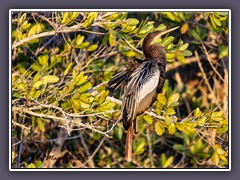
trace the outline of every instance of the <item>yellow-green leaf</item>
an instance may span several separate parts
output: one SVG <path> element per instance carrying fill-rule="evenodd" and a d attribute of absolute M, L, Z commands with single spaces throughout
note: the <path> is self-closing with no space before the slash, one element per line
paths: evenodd
<path fill-rule="evenodd" d="M 202 114 L 202 113 L 200 109 L 199 108 L 195 108 L 197 109 L 194 111 L 194 116 L 198 117 L 203 115 Z"/>
<path fill-rule="evenodd" d="M 171 133 L 171 135 L 175 133 L 176 129 L 174 124 L 173 122 L 170 126 L 169 124 L 168 131 L 170 135 Z"/>
<path fill-rule="evenodd" d="M 168 116 L 165 117 L 165 121 L 168 125 L 172 124 L 172 121 L 170 117 Z"/>
<path fill-rule="evenodd" d="M 95 50 L 99 47 L 98 46 L 97 44 L 92 44 L 94 45 L 89 46 L 87 50 L 90 52 Z"/>
<path fill-rule="evenodd" d="M 162 45 L 164 47 L 168 45 L 172 42 L 173 42 L 174 38 L 173 36 L 169 36 L 167 37 L 163 40 Z"/>
<path fill-rule="evenodd" d="M 167 100 L 166 99 L 165 94 L 161 93 L 160 93 L 157 95 L 157 99 L 160 104 L 165 105 Z"/>
<path fill-rule="evenodd" d="M 31 163 L 26 167 L 29 168 L 36 168 L 34 164 L 32 163 Z"/>
<path fill-rule="evenodd" d="M 131 26 L 135 26 L 135 25 L 139 24 L 139 20 L 134 18 L 130 18 L 128 19 L 127 20 L 127 24 Z"/>
<path fill-rule="evenodd" d="M 166 53 L 166 57 L 167 59 L 171 59 L 175 58 L 175 54 L 173 53 Z"/>
<path fill-rule="evenodd" d="M 181 144 L 175 144 L 174 146 L 173 144 L 173 149 L 177 150 L 178 151 L 183 151 L 187 150 L 187 147 Z"/>
<path fill-rule="evenodd" d="M 47 75 L 43 77 L 43 80 L 49 83 L 54 83 L 59 81 L 59 78 L 57 76 L 51 75 Z"/>
<path fill-rule="evenodd" d="M 96 12 L 90 12 L 87 17 L 87 20 L 84 21 L 83 26 L 85 28 L 89 27 L 93 22 L 96 17 L 97 19 L 98 13 Z"/>
<path fill-rule="evenodd" d="M 161 123 L 157 121 L 156 123 L 155 121 L 155 130 L 158 135 L 161 136 L 165 130 L 164 129 L 164 128 Z"/>
<path fill-rule="evenodd" d="M 26 15 L 28 14 L 24 13 L 23 14 L 18 20 L 18 26 L 23 25 L 21 24 L 25 21 L 26 17 Z"/>
<path fill-rule="evenodd" d="M 116 40 L 116 36 L 114 35 L 113 31 L 109 31 L 109 42 L 110 46 L 115 46 L 117 42 Z"/>
<path fill-rule="evenodd" d="M 41 85 L 45 84 L 45 81 L 44 80 L 40 80 L 38 81 L 35 83 L 34 83 L 33 87 L 36 88 L 40 87 Z"/>
<path fill-rule="evenodd" d="M 174 21 L 176 19 L 172 12 L 166 12 L 167 17 L 171 20 Z"/>
<path fill-rule="evenodd" d="M 185 43 L 185 44 L 180 46 L 178 50 L 181 51 L 183 51 L 187 49 L 189 45 L 189 43 Z"/>
<path fill-rule="evenodd" d="M 217 17 L 213 16 L 213 19 L 215 23 L 217 26 L 221 26 L 221 22 Z"/>
<path fill-rule="evenodd" d="M 87 83 L 80 87 L 79 90 L 80 93 L 84 92 L 92 88 L 92 84 L 89 82 L 87 82 Z"/>
<path fill-rule="evenodd" d="M 186 60 L 182 54 L 178 52 L 176 52 L 176 57 L 178 61 L 182 63 L 186 63 Z"/>
<path fill-rule="evenodd" d="M 172 157 L 171 155 L 165 162 L 163 166 L 163 168 L 165 168 L 169 167 L 172 163 L 174 159 L 173 155 Z"/>
<path fill-rule="evenodd" d="M 45 127 L 41 119 L 42 118 L 37 118 L 36 121 L 39 129 L 43 132 L 45 132 Z"/>
<path fill-rule="evenodd" d="M 216 154 L 223 156 L 226 152 L 221 148 L 217 148 L 216 152 L 218 153 Z"/>
<path fill-rule="evenodd" d="M 77 46 L 81 45 L 84 40 L 85 37 L 79 34 L 76 39 L 76 46 Z"/>
<path fill-rule="evenodd" d="M 219 155 L 215 152 L 214 152 L 212 157 L 211 158 L 213 163 L 217 166 L 219 163 Z"/>
<path fill-rule="evenodd" d="M 179 93 L 174 93 L 176 94 L 172 94 L 169 98 L 167 102 L 168 107 L 169 106 L 173 103 L 177 102 L 179 98 Z"/>
<path fill-rule="evenodd" d="M 176 126 L 177 129 L 181 131 L 184 131 L 184 127 L 185 129 L 184 124 L 178 123 L 177 123 Z"/>
<path fill-rule="evenodd" d="M 150 124 L 152 124 L 153 120 L 153 119 L 150 115 L 146 114 L 148 115 L 144 115 L 143 118 L 143 119 L 149 123 Z"/>

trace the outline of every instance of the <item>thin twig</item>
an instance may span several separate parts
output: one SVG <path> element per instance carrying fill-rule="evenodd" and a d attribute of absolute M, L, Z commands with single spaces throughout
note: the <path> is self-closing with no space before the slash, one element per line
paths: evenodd
<path fill-rule="evenodd" d="M 224 82 L 224 79 L 223 78 L 219 73 L 212 63 L 212 60 L 209 55 L 207 51 L 205 46 L 204 45 L 202 41 L 202 46 L 205 54 L 207 58 L 207 59 L 209 62 L 211 66 L 214 71 L 223 82 Z"/>

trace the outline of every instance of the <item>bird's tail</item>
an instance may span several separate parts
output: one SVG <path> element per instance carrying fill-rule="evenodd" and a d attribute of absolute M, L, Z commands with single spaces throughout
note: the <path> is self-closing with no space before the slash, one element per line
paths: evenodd
<path fill-rule="evenodd" d="M 128 130 L 127 131 L 126 139 L 125 148 L 125 157 L 126 161 L 131 162 L 132 160 L 132 150 L 133 134 L 133 124 L 132 122 Z"/>

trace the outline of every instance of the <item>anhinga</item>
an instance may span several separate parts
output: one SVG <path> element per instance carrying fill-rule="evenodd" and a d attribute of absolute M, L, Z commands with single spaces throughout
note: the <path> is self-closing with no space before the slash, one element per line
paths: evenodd
<path fill-rule="evenodd" d="M 132 150 L 133 130 L 133 126 L 136 134 L 137 130 L 137 124 L 136 117 L 141 114 L 149 108 L 155 100 L 158 93 L 161 92 L 165 79 L 166 53 L 163 47 L 159 44 L 153 42 L 153 40 L 162 35 L 172 31 L 178 28 L 178 27 L 165 31 L 155 31 L 150 33 L 145 37 L 142 45 L 143 53 L 145 58 L 138 63 L 129 63 L 125 71 L 119 73 L 114 76 L 107 84 L 107 88 L 115 90 L 122 85 L 123 91 L 123 99 L 121 109 L 121 118 L 123 121 L 124 128 L 127 132 L 125 148 L 125 157 L 127 161 L 132 161 Z"/>

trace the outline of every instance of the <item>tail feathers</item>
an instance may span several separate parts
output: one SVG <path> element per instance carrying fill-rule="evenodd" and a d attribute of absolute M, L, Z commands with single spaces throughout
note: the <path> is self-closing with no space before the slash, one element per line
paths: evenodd
<path fill-rule="evenodd" d="M 108 82 L 107 87 L 109 89 L 114 91 L 121 86 L 124 82 L 125 81 L 127 72 L 125 71 L 126 72 L 121 72 L 117 74 Z"/>

